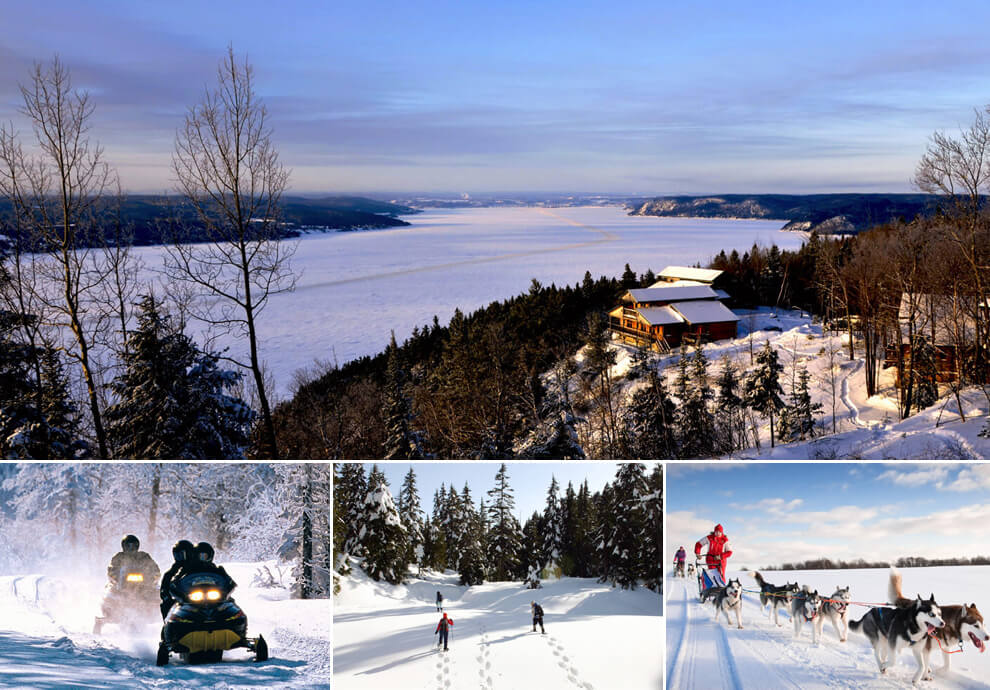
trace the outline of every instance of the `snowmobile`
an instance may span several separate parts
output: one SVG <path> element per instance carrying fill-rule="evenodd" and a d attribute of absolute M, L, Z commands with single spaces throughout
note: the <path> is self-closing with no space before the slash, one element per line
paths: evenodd
<path fill-rule="evenodd" d="M 247 638 L 247 617 L 230 596 L 231 581 L 221 573 L 202 572 L 189 574 L 172 583 L 170 590 L 176 601 L 165 620 L 156 661 L 157 666 L 167 665 L 171 653 L 179 654 L 180 658 L 188 663 L 209 663 L 221 661 L 223 652 L 238 647 L 246 648 L 255 653 L 255 662 L 268 660 L 268 645 L 261 635 L 256 638 Z"/>
<path fill-rule="evenodd" d="M 105 624 L 119 624 L 131 633 L 139 631 L 145 624 L 153 622 L 157 618 L 159 594 L 156 581 L 146 573 L 134 568 L 125 566 L 121 570 L 115 583 L 108 584 L 102 605 L 102 615 L 95 618 L 93 634 L 100 635 Z"/>

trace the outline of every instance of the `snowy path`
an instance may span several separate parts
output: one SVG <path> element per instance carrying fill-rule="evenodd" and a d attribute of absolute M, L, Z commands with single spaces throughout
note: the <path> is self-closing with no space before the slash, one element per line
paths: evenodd
<path fill-rule="evenodd" d="M 329 601 L 292 601 L 274 597 L 273 591 L 239 587 L 236 598 L 248 615 L 250 634 L 263 633 L 271 646 L 271 660 L 256 664 L 248 652 L 237 650 L 225 653 L 223 663 L 189 666 L 177 660 L 164 669 L 154 665 L 160 626 L 153 621 L 137 634 L 127 635 L 111 624 L 100 637 L 91 633 L 93 618 L 98 608 L 102 582 L 90 579 L 27 575 L 0 577 L 0 675 L 0 687 L 34 689 L 83 688 L 326 688 L 330 678 L 329 628 L 325 621 L 329 611 Z M 247 569 L 254 564 L 230 564 L 229 570 L 240 582 L 250 582 Z"/>
<path fill-rule="evenodd" d="M 661 684 L 661 662 L 658 641 L 663 636 L 659 597 L 649 590 L 617 591 L 591 580 L 571 579 L 548 583 L 539 591 L 526 590 L 518 583 L 490 583 L 470 588 L 456 586 L 456 575 L 446 573 L 394 587 L 350 575 L 334 607 L 334 687 L 339 689 L 411 687 L 447 690 L 466 688 L 488 690 L 547 688 L 573 688 L 577 690 L 609 690 L 616 687 L 656 690 Z M 444 594 L 448 616 L 454 621 L 447 654 L 430 647 L 439 615 L 431 601 L 438 589 Z M 532 631 L 528 603 L 535 599 L 544 607 L 546 634 Z"/>
<path fill-rule="evenodd" d="M 849 379 L 863 368 L 863 360 L 855 360 L 854 362 L 843 364 L 842 368 L 847 370 L 841 382 L 841 392 L 840 399 L 849 411 L 849 418 L 857 427 L 866 428 L 870 426 L 860 418 L 860 410 L 853 402 L 850 395 Z"/>
<path fill-rule="evenodd" d="M 666 583 L 667 599 L 667 685 L 669 689 L 721 688 L 732 690 L 747 688 L 797 689 L 812 688 L 908 688 L 916 666 L 912 655 L 903 650 L 887 676 L 880 675 L 865 637 L 850 632 L 848 642 L 842 644 L 829 622 L 825 623 L 822 640 L 816 645 L 812 643 L 810 626 L 805 625 L 798 640 L 793 639 L 793 627 L 788 613 L 780 612 L 782 627 L 777 628 L 760 607 L 758 594 L 747 591 L 744 595 L 742 630 L 727 626 L 723 617 L 714 623 L 712 605 L 698 603 L 697 586 L 694 580 L 669 577 Z M 926 685 L 932 688 L 988 688 L 979 673 L 973 669 L 986 660 L 971 652 L 958 662 L 953 660 L 953 673 L 943 676 L 936 670 L 936 683 Z M 755 590 L 754 581 L 744 573 L 730 573 L 730 578 L 738 575 L 746 590 Z M 845 575 L 823 571 L 815 575 L 824 583 Z M 853 607 L 852 618 L 857 619 L 865 613 L 866 607 Z M 935 670 L 942 664 L 938 654 L 932 657 Z M 781 579 L 774 573 L 767 576 L 774 583 Z M 883 587 L 882 572 L 875 580 L 877 585 Z M 822 591 L 827 587 L 812 583 Z"/>

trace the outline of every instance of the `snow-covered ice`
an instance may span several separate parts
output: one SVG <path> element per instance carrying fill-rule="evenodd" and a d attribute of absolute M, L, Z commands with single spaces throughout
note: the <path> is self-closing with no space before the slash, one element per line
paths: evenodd
<path fill-rule="evenodd" d="M 779 629 L 761 609 L 756 581 L 745 571 L 728 571 L 729 578 L 738 577 L 744 585 L 742 631 L 725 625 L 724 617 L 714 623 L 712 605 L 698 603 L 697 585 L 694 579 L 666 578 L 667 688 L 689 690 L 700 688 L 874 688 L 909 687 L 917 666 L 912 652 L 902 649 L 893 667 L 882 677 L 866 637 L 850 630 L 847 642 L 841 643 L 830 623 L 826 620 L 821 641 L 814 646 L 808 625 L 795 641 L 790 616 L 781 609 Z M 908 597 L 920 592 L 926 598 L 933 592 L 939 604 L 976 603 L 986 616 L 990 611 L 986 585 L 990 571 L 988 566 L 902 568 L 903 592 Z M 828 596 L 839 587 L 849 586 L 855 602 L 878 603 L 887 601 L 888 569 L 865 569 L 861 570 L 760 571 L 767 581 L 778 585 L 796 580 Z M 990 654 L 981 654 L 967 640 L 961 653 L 952 654 L 950 674 L 941 674 L 942 655 L 937 649 L 930 659 L 936 681 L 923 683 L 922 687 L 946 689 L 990 687 Z M 870 609 L 866 606 L 851 605 L 850 620 L 859 620 Z"/>
<path fill-rule="evenodd" d="M 355 568 L 352 575 L 341 578 L 342 592 L 334 598 L 333 632 L 334 654 L 333 687 L 339 690 L 366 690 L 390 688 L 521 690 L 564 688 L 587 690 L 656 690 L 662 686 L 663 629 L 659 595 L 643 587 L 634 591 L 614 589 L 593 579 L 566 578 L 545 582 L 541 590 L 528 590 L 520 582 L 495 582 L 472 587 L 457 586 L 457 573 L 427 573 L 400 586 L 376 583 Z M 434 603 L 437 590 L 444 596 L 445 610 L 453 621 L 448 653 L 437 651 L 433 634 L 440 617 Z M 546 635 L 531 632 L 530 601 L 539 601 L 545 612 Z"/>
<path fill-rule="evenodd" d="M 63 574 L 58 576 L 33 574 L 0 578 L 0 687 L 32 689 L 101 688 L 326 688 L 330 681 L 330 602 L 326 600 L 291 600 L 284 588 L 254 588 L 250 583 L 260 563 L 224 563 L 225 567 L 239 585 L 234 595 L 249 619 L 248 635 L 262 634 L 269 643 L 271 658 L 262 664 L 253 662 L 251 653 L 241 649 L 225 652 L 221 664 L 186 665 L 175 656 L 169 666 L 158 668 L 155 664 L 160 625 L 151 622 L 139 635 L 126 635 L 115 625 L 107 624 L 103 636 L 92 635 L 93 618 L 98 611 L 104 583 L 98 579 Z"/>

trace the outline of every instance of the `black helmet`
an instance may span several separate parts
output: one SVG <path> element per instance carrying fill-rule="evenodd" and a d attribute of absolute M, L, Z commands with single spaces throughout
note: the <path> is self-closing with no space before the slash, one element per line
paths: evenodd
<path fill-rule="evenodd" d="M 189 541 L 184 539 L 178 541 L 173 545 L 172 550 L 173 557 L 176 562 L 183 562 L 191 559 L 195 548 L 193 544 Z"/>
<path fill-rule="evenodd" d="M 212 562 L 215 554 L 214 548 L 207 542 L 203 541 L 198 543 L 195 547 L 195 556 L 197 560 L 207 562 Z"/>
<path fill-rule="evenodd" d="M 121 550 L 127 552 L 135 552 L 139 549 L 140 543 L 138 538 L 132 534 L 128 534 L 121 540 Z"/>

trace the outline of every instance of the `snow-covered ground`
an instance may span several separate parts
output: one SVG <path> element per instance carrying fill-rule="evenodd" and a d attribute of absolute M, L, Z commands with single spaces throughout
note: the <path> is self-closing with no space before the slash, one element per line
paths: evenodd
<path fill-rule="evenodd" d="M 728 572 L 729 577 L 739 577 L 746 591 L 743 597 L 743 630 L 727 626 L 724 617 L 714 623 L 712 605 L 698 603 L 696 581 L 670 577 L 666 581 L 667 688 L 691 690 L 699 688 L 872 688 L 909 687 L 917 666 L 912 653 L 902 649 L 893 668 L 881 677 L 870 645 L 863 635 L 850 631 L 847 642 L 841 643 L 830 623 L 826 621 L 819 645 L 812 644 L 810 627 L 805 625 L 798 640 L 793 639 L 793 627 L 788 613 L 780 612 L 780 629 L 760 609 L 758 587 L 748 572 Z M 904 595 L 933 593 L 940 604 L 975 603 L 990 614 L 990 601 L 986 596 L 986 584 L 990 571 L 988 566 L 901 568 Z M 767 581 L 778 585 L 795 580 L 829 596 L 839 587 L 850 586 L 854 602 L 886 602 L 889 570 L 868 569 L 862 570 L 792 571 L 760 571 Z M 990 654 L 981 654 L 967 640 L 961 653 L 952 654 L 950 674 L 940 673 L 943 655 L 937 651 L 931 658 L 936 680 L 920 684 L 924 687 L 951 689 L 990 687 Z M 870 609 L 866 606 L 851 605 L 850 620 L 858 620 Z"/>
<path fill-rule="evenodd" d="M 107 625 L 102 636 L 92 635 L 94 616 L 98 613 L 103 581 L 69 575 L 0 576 L 0 687 L 32 689 L 99 688 L 326 688 L 330 680 L 330 602 L 326 600 L 290 600 L 285 588 L 256 588 L 250 584 L 260 563 L 223 564 L 239 585 L 234 595 L 249 619 L 248 635 L 263 634 L 270 646 L 270 660 L 256 664 L 247 650 L 225 651 L 223 663 L 189 666 L 174 656 L 169 666 L 160 668 L 154 664 L 161 625 L 151 622 L 139 635 L 126 635 L 116 625 Z"/>
<path fill-rule="evenodd" d="M 848 336 L 827 333 L 805 313 L 793 310 L 762 308 L 755 310 L 735 310 L 740 317 L 737 339 L 707 344 L 704 349 L 710 364 L 709 374 L 713 387 L 720 371 L 722 358 L 727 357 L 736 364 L 740 382 L 751 365 L 751 349 L 755 354 L 768 342 L 778 351 L 779 361 L 786 370 L 780 375 L 785 401 L 789 399 L 792 383 L 800 369 L 806 368 L 811 376 L 811 398 L 824 406 L 818 417 L 823 435 L 813 440 L 781 444 L 771 450 L 769 420 L 763 420 L 760 429 L 761 449 L 752 448 L 734 455 L 741 459 L 916 459 L 980 459 L 990 457 L 990 439 L 978 437 L 986 424 L 990 405 L 986 396 L 978 389 L 968 389 L 960 396 L 966 421 L 961 420 L 956 401 L 945 385 L 940 386 L 941 397 L 935 405 L 904 420 L 899 420 L 894 368 L 881 369 L 878 395 L 867 396 L 862 347 L 857 342 L 856 359 L 848 359 Z M 617 360 L 612 372 L 629 395 L 641 384 L 621 382 L 632 366 L 634 348 L 613 341 Z M 660 359 L 667 377 L 668 391 L 672 390 L 680 354 L 675 352 Z M 835 428 L 833 433 L 833 386 L 835 391 Z"/>
<path fill-rule="evenodd" d="M 564 578 L 558 581 L 545 581 L 542 590 L 527 590 L 519 582 L 496 582 L 473 587 L 457 586 L 457 573 L 425 574 L 400 587 L 374 582 L 355 568 L 353 574 L 341 579 L 342 592 L 335 597 L 333 618 L 334 662 L 333 687 L 339 690 L 401 688 L 452 690 L 480 688 L 484 690 L 574 688 L 582 690 L 656 690 L 662 686 L 663 627 L 658 594 L 645 588 L 629 591 L 614 589 L 593 579 Z M 447 615 L 454 621 L 447 654 L 436 650 L 433 632 L 440 617 L 434 604 L 437 590 L 444 595 Z M 546 635 L 531 632 L 530 601 L 539 601 L 545 612 Z"/>
<path fill-rule="evenodd" d="M 407 218 L 412 226 L 388 230 L 305 235 L 299 242 L 293 265 L 299 277 L 296 291 L 274 296 L 258 323 L 262 355 L 282 395 L 290 390 L 294 371 L 312 367 L 317 360 L 343 362 L 385 350 L 392 329 L 400 342 L 437 316 L 445 325 L 457 307 L 466 312 L 526 291 L 534 277 L 545 284 L 572 285 L 581 281 L 586 269 L 594 275 L 620 276 L 626 263 L 640 274 L 650 268 L 657 272 L 669 264 L 705 263 L 721 249 L 747 251 L 754 242 L 791 248 L 801 245 L 801 234 L 779 231 L 781 221 L 665 218 L 626 215 L 625 209 L 614 207 L 534 208 L 496 208 L 432 210 Z M 161 247 L 136 248 L 145 265 L 144 279 L 157 281 L 163 252 Z M 245 351 L 244 343 L 230 338 L 220 344 L 230 346 L 233 353 Z"/>

